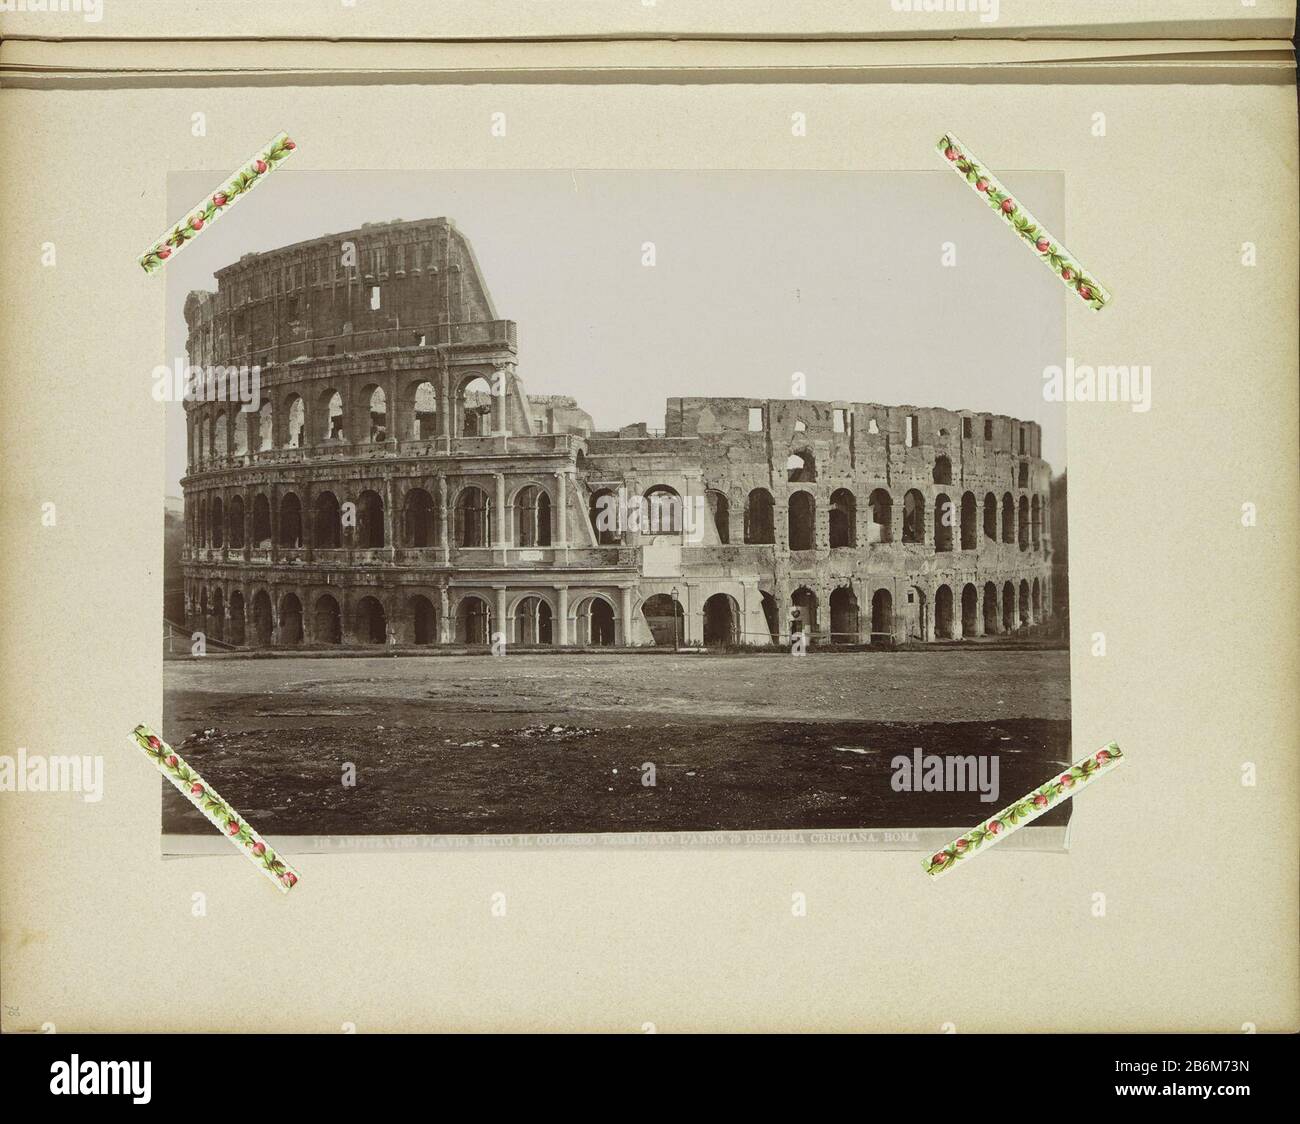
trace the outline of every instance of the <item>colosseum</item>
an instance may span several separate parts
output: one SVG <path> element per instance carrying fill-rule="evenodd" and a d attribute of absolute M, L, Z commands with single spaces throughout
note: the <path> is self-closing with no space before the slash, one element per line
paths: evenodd
<path fill-rule="evenodd" d="M 974 411 L 805 399 L 669 398 L 662 430 L 638 423 L 601 431 L 570 396 L 528 396 L 518 375 L 516 325 L 498 316 L 469 242 L 450 220 L 380 223 L 244 257 L 216 272 L 217 291 L 192 291 L 184 304 L 191 365 L 260 366 L 260 402 L 187 401 L 188 470 L 184 479 L 184 599 L 187 628 L 236 647 L 479 645 L 629 646 L 788 645 L 793 635 L 816 645 L 890 645 L 986 637 L 1026 629 L 1053 616 L 1048 464 L 1042 459 L 1038 424 Z"/>

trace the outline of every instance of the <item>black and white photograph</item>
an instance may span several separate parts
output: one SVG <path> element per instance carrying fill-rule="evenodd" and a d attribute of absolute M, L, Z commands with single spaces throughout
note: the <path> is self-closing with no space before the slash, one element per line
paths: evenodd
<path fill-rule="evenodd" d="M 451 845 L 456 838 L 713 844 L 774 842 L 916 847 L 987 815 L 1070 759 L 1066 479 L 1062 411 L 1044 399 L 1042 373 L 1063 355 L 1063 294 L 1022 268 L 1021 251 L 944 173 L 632 172 L 284 173 L 265 186 L 266 206 L 239 210 L 168 269 L 169 367 L 156 372 L 169 409 L 164 718 L 173 744 L 250 818 L 299 847 L 359 847 L 397 837 Z M 168 789 L 163 831 L 176 850 L 223 846 L 198 813 Z M 1019 841 L 1061 845 L 1069 806 L 1051 811 Z M 1025 174 L 1044 217 L 1061 204 L 1060 176 Z M 202 190 L 199 176 L 173 173 L 168 187 L 179 200 Z"/>

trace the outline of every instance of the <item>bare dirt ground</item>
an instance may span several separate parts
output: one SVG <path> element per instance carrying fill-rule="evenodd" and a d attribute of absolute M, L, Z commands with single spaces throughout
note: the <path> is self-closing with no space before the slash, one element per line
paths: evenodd
<path fill-rule="evenodd" d="M 969 826 L 1042 781 L 1071 759 L 1068 654 L 1060 650 L 998 652 L 956 648 L 922 652 L 690 655 L 609 654 L 248 659 L 215 657 L 165 662 L 165 735 L 264 834 L 447 834 Z M 894 792 L 890 760 L 915 748 L 934 754 L 998 754 L 1000 800 L 983 804 L 976 793 Z M 212 830 L 167 784 L 163 828 L 177 833 Z M 1058 825 L 1068 819 L 1068 804 L 1038 822 Z M 356 765 L 356 786 L 341 784 L 346 761 Z M 642 784 L 644 764 L 654 763 L 655 786 Z"/>

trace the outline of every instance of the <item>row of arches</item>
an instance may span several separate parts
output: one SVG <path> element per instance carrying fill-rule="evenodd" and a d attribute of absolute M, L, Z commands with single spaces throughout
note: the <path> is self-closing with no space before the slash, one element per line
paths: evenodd
<path fill-rule="evenodd" d="M 356 391 L 351 419 L 344 396 L 335 384 L 327 386 L 306 399 L 298 392 L 288 391 L 277 404 L 264 397 L 256 411 L 245 410 L 235 402 L 192 407 L 190 463 L 244 456 L 252 452 L 309 447 L 331 441 L 355 443 L 382 443 L 388 440 L 428 440 L 441 433 L 457 436 L 486 436 L 492 431 L 493 401 L 501 396 L 483 374 L 468 373 L 459 378 L 453 395 L 441 402 L 437 385 L 427 377 L 410 380 L 400 389 L 396 411 L 392 407 L 389 390 L 375 381 L 364 384 Z"/>
<path fill-rule="evenodd" d="M 200 496 L 192 511 L 189 538 L 191 546 L 218 548 L 299 548 L 309 543 L 319 549 L 341 548 L 347 541 L 361 548 L 379 548 L 390 545 L 383 497 L 374 489 L 363 489 L 354 500 L 342 504 L 334 491 L 324 488 L 313 495 L 311 511 L 305 512 L 297 492 L 285 491 L 278 498 L 278 518 L 273 526 L 271 501 L 264 492 L 255 493 L 250 506 L 238 492 L 226 500 L 219 494 Z M 510 502 L 513 546 L 523 547 L 550 546 L 552 539 L 552 503 L 546 489 L 531 483 L 516 490 Z M 452 542 L 459 547 L 486 547 L 492 543 L 494 502 L 486 490 L 476 485 L 466 485 L 460 489 L 453 504 Z M 441 512 L 431 493 L 423 488 L 409 488 L 402 503 L 399 522 L 393 533 L 399 546 L 419 548 L 435 547 L 441 544 Z"/>

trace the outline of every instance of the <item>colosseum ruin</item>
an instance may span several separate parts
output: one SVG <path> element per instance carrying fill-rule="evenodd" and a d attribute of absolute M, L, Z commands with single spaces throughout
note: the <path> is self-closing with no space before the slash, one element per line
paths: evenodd
<path fill-rule="evenodd" d="M 796 632 L 811 644 L 892 645 L 990 636 L 1023 630 L 1053 615 L 1048 464 L 1042 459 L 1038 424 L 974 411 L 805 399 L 669 398 L 662 431 L 640 423 L 605 432 L 568 396 L 529 396 L 517 372 L 516 325 L 498 316 L 468 240 L 449 219 L 380 223 L 244 257 L 217 272 L 217 290 L 191 292 L 184 304 L 191 364 L 260 366 L 260 403 L 187 401 L 188 469 L 183 480 L 185 626 L 236 647 L 478 645 L 630 646 L 787 645 Z"/>

